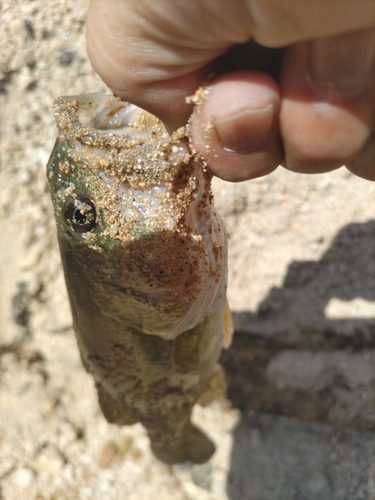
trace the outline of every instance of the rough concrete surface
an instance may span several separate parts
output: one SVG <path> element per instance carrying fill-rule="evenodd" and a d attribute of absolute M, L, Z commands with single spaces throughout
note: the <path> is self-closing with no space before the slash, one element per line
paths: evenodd
<path fill-rule="evenodd" d="M 217 402 L 207 408 L 195 407 L 194 419 L 215 441 L 218 451 L 207 464 L 166 467 L 150 454 L 147 436 L 140 425 L 119 428 L 106 422 L 99 410 L 93 381 L 81 365 L 75 340 L 56 241 L 53 216 L 44 168 L 57 135 L 50 108 L 56 96 L 104 90 L 103 84 L 93 72 L 86 58 L 83 32 L 86 4 L 80 1 L 4 0 L 0 5 L 0 135 L 0 500 L 72 500 L 79 499 L 150 500 L 375 500 L 375 184 L 356 178 L 343 168 L 326 175 L 302 176 L 280 169 L 265 178 L 233 185 L 215 179 L 216 204 L 226 223 L 229 234 L 229 299 L 234 315 L 236 334 L 232 348 L 221 357 L 229 381 L 228 400 Z"/>

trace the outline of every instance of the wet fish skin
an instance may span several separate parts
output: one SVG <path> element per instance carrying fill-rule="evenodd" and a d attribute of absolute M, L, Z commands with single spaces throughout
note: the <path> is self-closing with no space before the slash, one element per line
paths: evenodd
<path fill-rule="evenodd" d="M 182 133 L 175 139 L 168 139 L 157 119 L 146 118 L 155 134 L 130 140 L 112 138 L 108 147 L 108 133 L 77 125 L 79 106 L 86 102 L 90 111 L 89 95 L 58 101 L 56 108 L 59 136 L 47 167 L 55 213 L 58 237 L 75 330 L 83 364 L 94 377 L 102 411 L 109 422 L 127 426 L 140 421 L 147 430 L 155 456 L 167 463 L 180 463 L 188 460 L 201 464 L 211 457 L 215 449 L 213 443 L 190 422 L 192 409 L 207 385 L 222 348 L 223 336 L 231 328 L 225 315 L 226 243 L 221 223 L 212 206 L 210 191 L 210 177 L 192 157 L 176 162 L 171 152 L 188 146 Z M 135 169 L 144 158 L 152 165 L 137 176 Z M 159 193 L 155 186 L 168 186 L 168 196 Z M 124 198 L 124 189 L 126 196 L 135 196 L 134 203 Z M 160 156 L 153 153 L 156 147 L 161 148 Z M 121 152 L 120 164 L 114 150 Z M 125 161 L 125 173 L 119 173 Z M 157 144 L 153 135 L 162 139 Z M 137 122 L 134 129 L 143 129 Z M 102 107 L 104 97 L 98 99 Z M 66 115 L 63 111 L 71 105 Z"/>

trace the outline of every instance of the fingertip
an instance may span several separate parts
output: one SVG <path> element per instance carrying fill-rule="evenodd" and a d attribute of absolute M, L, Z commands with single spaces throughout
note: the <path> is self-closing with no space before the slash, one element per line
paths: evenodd
<path fill-rule="evenodd" d="M 371 181 L 375 181 L 375 133 L 374 133 L 364 148 L 357 157 L 353 159 L 345 165 L 348 170 L 359 177 Z"/>
<path fill-rule="evenodd" d="M 373 84 L 364 85 L 361 77 L 359 88 L 352 90 L 356 72 L 360 63 L 350 65 L 349 58 L 355 58 L 355 53 L 344 50 L 352 37 L 358 37 L 355 33 L 331 39 L 305 42 L 289 47 L 285 55 L 280 79 L 281 101 L 279 128 L 284 147 L 285 157 L 283 164 L 289 170 L 306 173 L 320 173 L 332 170 L 348 163 L 360 153 L 372 134 L 374 125 L 373 120 L 375 109 L 375 94 Z M 360 36 L 357 42 L 361 41 Z"/>
<path fill-rule="evenodd" d="M 222 76 L 210 84 L 208 95 L 201 105 L 195 108 L 192 121 L 193 145 L 207 162 L 210 169 L 217 176 L 227 181 L 237 182 L 246 180 L 272 172 L 279 164 L 282 158 L 282 151 L 277 127 L 279 104 L 278 88 L 276 82 L 266 74 L 256 72 L 244 71 Z"/>

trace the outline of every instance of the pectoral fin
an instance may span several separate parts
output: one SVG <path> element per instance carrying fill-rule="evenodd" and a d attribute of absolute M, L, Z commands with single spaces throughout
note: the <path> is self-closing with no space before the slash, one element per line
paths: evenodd
<path fill-rule="evenodd" d="M 228 301 L 226 300 L 223 311 L 223 326 L 222 341 L 222 345 L 224 349 L 228 349 L 231 345 L 234 331 L 232 316 L 231 312 L 229 308 Z"/>

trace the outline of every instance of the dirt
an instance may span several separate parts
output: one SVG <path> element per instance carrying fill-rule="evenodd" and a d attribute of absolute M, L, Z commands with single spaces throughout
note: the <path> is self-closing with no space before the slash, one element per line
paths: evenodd
<path fill-rule="evenodd" d="M 222 358 L 229 384 L 228 398 L 206 408 L 196 407 L 193 419 L 214 439 L 218 451 L 206 465 L 165 466 L 152 456 L 145 431 L 138 425 L 121 428 L 107 423 L 100 412 L 93 381 L 82 367 L 74 335 L 60 261 L 45 167 L 57 134 L 51 110 L 55 97 L 105 90 L 103 83 L 93 72 L 87 60 L 83 35 L 86 3 L 56 0 L 47 3 L 37 0 L 26 2 L 5 0 L 1 3 L 0 107 L 0 498 L 7 500 L 108 499 L 215 500 L 375 500 L 375 184 L 353 176 L 343 168 L 329 174 L 312 176 L 297 175 L 280 168 L 268 177 L 233 185 L 215 179 L 216 204 L 225 221 L 229 235 L 229 299 L 236 329 L 233 346 Z"/>

